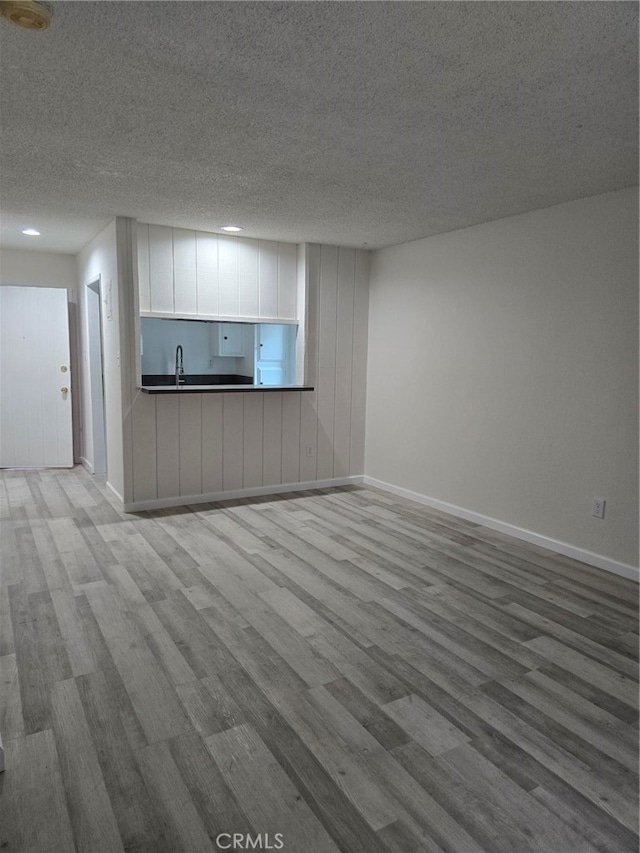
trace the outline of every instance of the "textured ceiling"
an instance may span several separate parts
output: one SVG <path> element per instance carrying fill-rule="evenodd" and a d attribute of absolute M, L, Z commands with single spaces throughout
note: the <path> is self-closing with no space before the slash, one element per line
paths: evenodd
<path fill-rule="evenodd" d="M 239 222 L 245 236 L 371 247 L 385 246 L 635 184 L 638 179 L 638 3 L 619 2 L 86 2 L 54 2 L 54 19 L 48 32 L 26 32 L 0 21 L 2 80 L 0 91 L 0 195 L 3 245 L 76 252 L 116 214 L 145 221 L 216 231 L 226 222 Z M 44 234 L 37 242 L 18 233 L 31 224 Z"/>

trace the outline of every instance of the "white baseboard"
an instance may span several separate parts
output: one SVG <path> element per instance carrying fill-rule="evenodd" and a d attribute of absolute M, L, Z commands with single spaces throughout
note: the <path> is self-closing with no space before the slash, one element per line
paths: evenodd
<path fill-rule="evenodd" d="M 93 465 L 89 460 L 82 456 L 81 456 L 79 461 L 88 472 L 93 475 L 94 471 L 94 469 Z"/>
<path fill-rule="evenodd" d="M 109 481 L 106 481 L 106 486 L 123 504 L 124 506 L 124 500 L 122 496 L 113 486 Z M 125 510 L 126 512 L 126 507 Z"/>
<path fill-rule="evenodd" d="M 358 475 L 330 479 L 231 490 L 220 492 L 155 499 L 124 503 L 124 512 L 135 512 L 176 507 L 195 504 L 231 500 L 239 498 L 275 495 L 284 493 L 341 486 L 362 484 L 363 480 L 362 475 Z"/>
<path fill-rule="evenodd" d="M 574 546 L 501 521 L 425 495 L 366 476 L 362 478 L 364 484 L 386 491 L 466 520 L 471 521 L 557 553 L 583 562 L 637 582 L 640 582 L 640 573 L 637 567 Z"/>

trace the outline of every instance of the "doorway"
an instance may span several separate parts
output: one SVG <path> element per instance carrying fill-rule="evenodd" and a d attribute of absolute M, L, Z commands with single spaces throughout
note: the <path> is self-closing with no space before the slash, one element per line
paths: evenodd
<path fill-rule="evenodd" d="M 103 360 L 101 282 L 99 278 L 86 286 L 87 322 L 91 421 L 91 428 L 93 451 L 93 457 L 91 461 L 94 475 L 106 475 L 107 467 L 105 429 L 104 381 Z"/>

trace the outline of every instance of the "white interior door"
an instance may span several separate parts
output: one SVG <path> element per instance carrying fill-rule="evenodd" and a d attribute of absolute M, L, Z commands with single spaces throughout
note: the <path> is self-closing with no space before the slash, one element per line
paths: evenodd
<path fill-rule="evenodd" d="M 72 467 L 73 459 L 70 353 L 67 293 L 65 289 L 30 287 L 0 287 L 0 467 Z"/>

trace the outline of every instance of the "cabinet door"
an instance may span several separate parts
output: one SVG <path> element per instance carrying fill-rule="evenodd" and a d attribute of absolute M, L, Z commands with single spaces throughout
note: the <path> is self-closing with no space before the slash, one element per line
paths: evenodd
<path fill-rule="evenodd" d="M 287 384 L 285 370 L 282 364 L 277 364 L 274 366 L 261 366 L 257 367 L 257 384 L 262 385 L 268 385 L 279 386 Z"/>
<path fill-rule="evenodd" d="M 296 319 L 297 287 L 297 249 L 296 244 L 278 243 L 278 318 L 292 320 Z"/>
<path fill-rule="evenodd" d="M 196 264 L 197 286 L 197 313 L 201 315 L 219 315 L 218 250 L 217 235 L 203 232 L 196 232 Z"/>
<path fill-rule="evenodd" d="M 292 383 L 293 366 L 295 362 L 294 354 L 295 350 L 295 327 L 278 324 L 259 324 L 257 328 L 257 339 L 255 370 L 257 384 L 272 385 L 283 385 Z"/>
<path fill-rule="evenodd" d="M 238 268 L 238 238 L 227 235 L 218 235 L 219 314 L 223 316 L 237 317 L 239 313 Z"/>
<path fill-rule="evenodd" d="M 281 361 L 285 359 L 284 327 L 279 324 L 260 324 L 258 327 L 258 342 L 259 352 L 258 356 L 260 361 Z"/>
<path fill-rule="evenodd" d="M 259 244 L 259 317 L 264 318 L 276 318 L 278 314 L 278 244 L 274 242 L 261 240 Z"/>
<path fill-rule="evenodd" d="M 232 356 L 240 356 L 244 355 L 244 327 L 239 324 L 222 324 L 221 333 L 221 355 Z"/>
<path fill-rule="evenodd" d="M 244 331 L 245 327 L 243 324 L 227 323 L 212 324 L 212 354 L 219 356 L 233 356 L 235 357 L 244 355 Z"/>
<path fill-rule="evenodd" d="M 174 313 L 174 295 L 173 246 L 172 229 L 164 226 L 149 225 L 149 268 L 150 290 L 150 310 L 155 313 Z"/>
<path fill-rule="evenodd" d="M 150 284 L 149 259 L 149 226 L 144 223 L 138 223 L 137 245 L 138 255 L 139 304 L 139 310 L 143 312 L 151 311 Z"/>
<path fill-rule="evenodd" d="M 173 229 L 174 294 L 174 311 L 178 314 L 197 314 L 196 268 L 196 232 L 184 229 Z"/>

